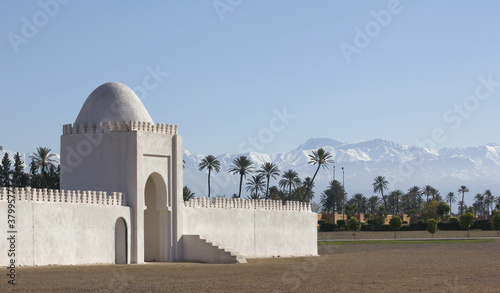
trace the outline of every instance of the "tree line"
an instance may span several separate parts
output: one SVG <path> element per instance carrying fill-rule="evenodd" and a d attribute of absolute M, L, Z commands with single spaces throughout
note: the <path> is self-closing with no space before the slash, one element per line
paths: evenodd
<path fill-rule="evenodd" d="M 15 153 L 12 161 L 8 153 L 5 153 L 1 162 L 0 169 L 0 186 L 9 188 L 14 187 L 28 187 L 37 188 L 60 189 L 60 166 L 56 159 L 56 155 L 52 153 L 50 148 L 42 147 L 38 147 L 35 153 L 30 156 L 31 161 L 29 165 L 29 173 L 24 172 L 24 162 L 19 152 Z M 0 150 L 4 150 L 3 149 L 0 145 Z"/>
<path fill-rule="evenodd" d="M 256 171 L 253 162 L 249 156 L 240 156 L 232 160 L 232 164 L 227 171 L 231 174 L 239 176 L 239 184 L 238 193 L 233 194 L 232 198 L 241 198 L 244 180 L 245 179 L 245 188 L 250 194 L 247 199 L 293 200 L 293 201 L 310 202 L 313 197 L 314 180 L 318 172 L 321 168 L 328 169 L 328 164 L 333 162 L 331 154 L 321 148 L 309 155 L 309 164 L 317 165 L 316 170 L 312 177 L 300 178 L 297 172 L 292 169 L 287 170 L 282 173 L 278 166 L 272 162 L 262 163 Z M 220 173 L 221 169 L 220 161 L 214 155 L 208 155 L 203 158 L 199 164 L 199 171 L 208 170 L 207 184 L 208 190 L 209 199 L 211 195 L 211 178 L 212 172 Z M 188 187 L 184 187 L 184 200 L 188 200 L 195 195 Z M 279 178 L 278 185 L 270 186 L 271 179 L 277 180 Z"/>
<path fill-rule="evenodd" d="M 449 206 L 449 211 L 459 198 L 459 213 L 463 214 L 468 208 L 464 200 L 465 195 L 470 190 L 465 186 L 460 186 L 457 190 L 457 194 L 451 191 L 442 196 L 438 190 L 430 185 L 410 187 L 406 192 L 399 189 L 387 192 L 389 183 L 384 176 L 376 176 L 372 184 L 373 192 L 381 194 L 368 197 L 361 193 L 354 194 L 351 198 L 347 198 L 347 194 L 342 183 L 333 179 L 321 194 L 320 205 L 321 212 L 334 212 L 345 213 L 348 205 L 351 210 L 355 205 L 357 212 L 377 214 L 382 206 L 384 211 L 393 214 L 405 213 L 410 215 L 423 213 L 426 205 L 432 202 L 445 204 Z M 251 192 L 247 199 L 257 199 L 290 200 L 310 202 L 314 196 L 314 181 L 320 169 L 328 169 L 328 165 L 333 162 L 331 154 L 320 147 L 309 155 L 309 164 L 316 165 L 317 167 L 312 177 L 307 177 L 303 180 L 299 177 L 297 172 L 292 169 L 282 172 L 274 162 L 265 162 L 255 171 L 254 163 L 249 156 L 240 156 L 235 158 L 227 171 L 231 174 L 239 176 L 239 182 L 238 193 L 233 193 L 233 198 L 241 198 L 244 182 L 246 191 Z M 489 188 L 482 193 L 478 193 L 472 206 L 478 215 L 487 215 L 493 211 L 495 204 L 500 204 L 500 196 L 495 197 Z M 211 195 L 211 176 L 222 171 L 220 162 L 214 155 L 206 155 L 198 165 L 199 171 L 208 170 L 207 182 L 209 198 Z M 185 201 L 195 195 L 185 186 Z M 279 180 L 277 185 L 271 185 L 271 179 Z"/>
<path fill-rule="evenodd" d="M 379 213 L 381 206 L 385 211 L 395 214 L 405 213 L 409 215 L 422 214 L 426 206 L 432 202 L 443 205 L 448 205 L 450 212 L 453 203 L 457 202 L 457 195 L 451 191 L 444 196 L 435 188 L 429 185 L 421 186 L 412 186 L 405 192 L 399 189 L 384 193 L 388 188 L 389 183 L 384 176 L 376 176 L 372 185 L 374 193 L 380 193 L 380 196 L 375 195 L 367 197 L 362 193 L 356 193 L 347 199 L 347 194 L 339 181 L 333 180 L 327 189 L 323 191 L 321 199 L 321 205 L 324 212 L 344 212 L 347 207 L 355 206 L 358 213 L 375 214 Z M 493 210 L 495 205 L 500 205 L 500 196 L 495 197 L 489 188 L 482 193 L 477 193 L 472 206 L 476 215 L 490 215 Z M 460 186 L 457 190 L 457 194 L 462 200 L 458 201 L 459 209 L 459 213 L 462 214 L 470 208 L 464 202 L 465 193 L 469 192 L 468 186 Z"/>

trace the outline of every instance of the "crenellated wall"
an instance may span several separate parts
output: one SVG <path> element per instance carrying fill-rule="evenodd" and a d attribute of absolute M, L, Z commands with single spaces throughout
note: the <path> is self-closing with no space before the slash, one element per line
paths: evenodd
<path fill-rule="evenodd" d="M 228 198 L 213 198 L 213 201 L 206 197 L 196 197 L 184 202 L 185 207 L 201 208 L 232 209 L 251 209 L 283 211 L 300 211 L 311 212 L 311 204 L 297 201 L 286 201 L 284 205 L 282 200 L 263 200 L 251 199 L 247 200 L 238 198 L 226 199 Z"/>
<path fill-rule="evenodd" d="M 29 188 L 0 188 L 0 219 L 0 238 L 5 240 L 0 241 L 0 251 L 6 251 L 0 254 L 0 263 L 10 263 L 12 257 L 7 254 L 7 250 L 14 248 L 15 259 L 16 265 L 49 265 L 53 264 L 64 265 L 115 263 L 115 257 L 121 253 L 120 262 L 130 262 L 131 209 L 126 205 L 124 193 L 113 193 L 109 196 L 106 192 L 96 191 L 72 191 Z M 118 234 L 116 225 L 120 220 L 125 226 Z M 122 249 L 116 249 L 118 243 Z"/>
<path fill-rule="evenodd" d="M 206 198 L 194 198 L 184 203 L 184 235 L 199 235 L 218 246 L 224 247 L 247 258 L 304 256 L 317 255 L 317 214 L 311 211 L 310 203 L 288 202 L 283 206 L 282 201 L 214 198 L 213 201 Z"/>
<path fill-rule="evenodd" d="M 61 203 L 80 203 L 89 204 L 112 205 L 126 206 L 126 199 L 123 193 L 115 192 L 111 195 L 107 195 L 107 192 L 99 191 L 79 191 L 69 190 L 71 191 L 63 190 L 41 189 L 26 187 L 24 188 L 12 188 L 9 193 L 14 196 L 16 201 L 42 202 Z M 8 194 L 8 190 L 5 186 L 0 189 L 0 201 L 7 201 Z"/>
<path fill-rule="evenodd" d="M 116 121 L 114 122 L 101 122 L 98 124 L 67 124 L 63 126 L 63 135 L 93 133 L 125 132 L 137 131 L 155 133 L 173 135 L 178 135 L 178 130 L 177 125 L 172 125 L 159 123 L 155 125 L 149 122 L 131 121 Z"/>

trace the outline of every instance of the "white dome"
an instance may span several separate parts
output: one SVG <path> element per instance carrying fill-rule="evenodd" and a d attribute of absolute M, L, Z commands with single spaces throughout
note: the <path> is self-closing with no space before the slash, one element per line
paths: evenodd
<path fill-rule="evenodd" d="M 154 124 L 154 123 L 148 112 L 136 94 L 126 85 L 116 82 L 108 82 L 95 89 L 89 96 L 85 102 L 74 124 L 98 124 L 99 122 L 132 121 L 150 122 Z"/>

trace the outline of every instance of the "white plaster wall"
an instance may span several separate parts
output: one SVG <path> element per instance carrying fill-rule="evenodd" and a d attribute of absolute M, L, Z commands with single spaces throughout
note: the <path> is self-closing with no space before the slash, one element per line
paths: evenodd
<path fill-rule="evenodd" d="M 72 190 L 94 190 L 110 192 L 125 192 L 127 205 L 132 208 L 131 221 L 131 262 L 135 263 L 143 261 L 138 258 L 138 250 L 141 250 L 143 243 L 138 241 L 138 236 L 143 237 L 142 230 L 138 231 L 138 227 L 142 227 L 142 213 L 143 207 L 137 205 L 138 175 L 138 160 L 137 131 L 116 131 L 103 133 L 74 133 L 61 136 L 61 189 Z M 139 226 L 137 221 L 141 221 Z M 138 213 L 140 218 L 137 218 Z"/>
<path fill-rule="evenodd" d="M 317 255 L 317 214 L 312 212 L 294 211 L 246 209 L 191 208 L 187 206 L 184 210 L 184 233 L 206 236 L 216 245 L 221 245 L 248 258 L 273 257 L 306 256 Z"/>
<path fill-rule="evenodd" d="M 156 173 L 160 175 L 166 186 L 168 199 L 162 199 L 163 206 L 156 207 L 162 211 L 162 229 L 158 233 L 164 244 L 162 251 L 162 260 L 182 260 L 181 246 L 177 244 L 182 234 L 180 223 L 177 219 L 179 217 L 176 211 L 172 212 L 173 208 L 179 205 L 179 199 L 182 207 L 182 139 L 179 135 L 174 136 L 169 134 L 144 131 L 116 131 L 105 133 L 81 133 L 62 135 L 61 140 L 61 188 L 76 190 L 97 190 L 111 192 L 124 192 L 127 197 L 127 204 L 132 208 L 132 263 L 142 263 L 144 259 L 144 212 L 145 206 L 144 199 L 146 183 L 151 174 Z M 181 154 L 178 159 L 176 154 Z"/>
<path fill-rule="evenodd" d="M 122 192 L 126 194 L 127 198 L 127 203 L 133 203 L 137 184 L 137 132 L 112 132 L 108 133 L 95 133 L 75 134 L 65 135 L 61 136 L 61 189 L 68 190 L 91 190 L 111 192 Z"/>
<path fill-rule="evenodd" d="M 53 264 L 64 265 L 91 264 L 110 264 L 115 262 L 115 224 L 117 219 L 121 217 L 126 221 L 128 241 L 128 259 L 130 263 L 130 208 L 123 206 L 112 206 L 95 204 L 16 201 L 16 265 L 49 265 Z M 0 244 L 0 263 L 6 264 L 11 260 L 7 255 L 9 243 L 3 240 L 9 238 L 7 222 L 7 201 L 0 201 L 0 208 L 0 235 L 1 239 Z"/>
<path fill-rule="evenodd" d="M 166 199 L 159 198 L 157 208 L 160 213 L 161 228 L 158 232 L 162 244 L 161 257 L 162 261 L 182 261 L 182 245 L 177 245 L 182 234 L 179 217 L 182 217 L 182 212 L 178 212 L 178 205 L 182 209 L 183 205 L 182 194 L 182 138 L 179 134 L 174 136 L 170 135 L 147 132 L 137 132 L 137 184 L 135 192 L 138 199 L 137 207 L 138 231 L 137 236 L 138 246 L 137 259 L 140 264 L 143 260 L 144 254 L 143 245 L 144 237 L 143 228 L 140 227 L 144 220 L 145 196 L 145 189 L 148 178 L 154 173 L 160 175 L 166 186 Z M 158 194 L 162 194 L 162 191 L 157 190 Z"/>
<path fill-rule="evenodd" d="M 170 134 L 152 129 L 152 125 L 143 125 L 140 130 L 122 131 L 115 130 L 103 133 L 85 133 L 85 128 L 74 129 L 70 131 L 71 126 L 65 126 L 65 134 L 61 138 L 61 188 L 76 190 L 97 190 L 111 192 L 124 192 L 127 197 L 127 203 L 132 209 L 131 224 L 132 250 L 131 259 L 132 263 L 142 263 L 144 259 L 144 225 L 145 193 L 146 183 L 151 174 L 156 173 L 166 186 L 166 192 L 156 190 L 160 194 L 167 194 L 165 198 L 160 198 L 162 205 L 156 206 L 160 213 L 159 235 L 162 261 L 182 261 L 182 245 L 181 241 L 182 229 L 182 209 L 183 205 L 182 196 L 182 137 L 178 135 L 172 135 L 177 131 L 175 126 Z"/>
<path fill-rule="evenodd" d="M 184 260 L 190 262 L 215 263 L 235 263 L 239 261 L 238 257 L 227 252 L 219 247 L 215 246 L 211 243 L 201 239 L 199 235 L 183 235 L 184 254 Z M 245 259 L 242 263 L 246 263 Z"/>

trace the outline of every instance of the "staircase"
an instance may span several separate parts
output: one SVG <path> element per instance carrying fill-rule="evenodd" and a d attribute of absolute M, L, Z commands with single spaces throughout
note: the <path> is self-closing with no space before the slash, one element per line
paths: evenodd
<path fill-rule="evenodd" d="M 211 240 L 209 236 L 195 235 L 187 235 L 183 235 L 184 257 L 185 262 L 186 261 L 208 263 L 219 263 L 223 264 L 236 263 L 247 263 L 246 258 L 238 253 L 231 250 L 220 245 Z"/>

